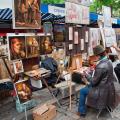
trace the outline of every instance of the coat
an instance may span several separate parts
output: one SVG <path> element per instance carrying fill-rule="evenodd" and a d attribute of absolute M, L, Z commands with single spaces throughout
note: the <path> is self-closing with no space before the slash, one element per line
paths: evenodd
<path fill-rule="evenodd" d="M 91 84 L 92 84 L 92 88 L 91 88 L 87 98 L 87 105 L 96 109 L 103 109 L 109 106 L 109 107 L 113 108 L 115 104 L 115 93 L 114 80 L 115 78 L 113 72 L 113 68 L 112 63 L 107 59 L 103 59 L 105 60 L 101 60 L 97 65 L 95 69 L 95 71 Z"/>

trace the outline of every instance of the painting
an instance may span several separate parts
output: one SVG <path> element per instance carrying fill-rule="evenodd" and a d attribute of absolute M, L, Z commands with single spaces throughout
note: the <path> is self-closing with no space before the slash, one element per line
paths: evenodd
<path fill-rule="evenodd" d="M 26 40 L 27 50 L 27 58 L 31 57 L 35 57 L 40 55 L 40 51 L 39 42 L 39 36 L 26 36 Z"/>
<path fill-rule="evenodd" d="M 15 74 L 18 74 L 24 72 L 22 61 L 23 60 L 16 60 L 18 61 L 14 61 L 13 64 Z"/>
<path fill-rule="evenodd" d="M 23 80 L 16 82 L 14 88 L 15 86 L 15 90 L 17 94 L 18 100 L 19 98 L 20 103 L 24 103 L 30 100 L 31 100 L 32 93 L 29 85 L 27 81 Z"/>
<path fill-rule="evenodd" d="M 13 0 L 13 28 L 16 29 L 39 29 L 41 26 L 41 19 L 40 4 L 40 0 Z"/>
<path fill-rule="evenodd" d="M 8 48 L 9 54 L 9 60 L 14 60 L 19 59 L 26 58 L 25 42 L 25 36 L 8 36 L 8 46 L 9 50 Z"/>
<path fill-rule="evenodd" d="M 53 32 L 53 30 L 52 23 L 48 22 L 44 22 L 46 23 L 43 23 L 43 29 L 45 34 L 49 33 L 52 34 Z"/>
<path fill-rule="evenodd" d="M 42 55 L 47 54 L 51 54 L 53 50 L 52 40 L 51 36 L 41 36 L 40 39 L 40 51 Z"/>
<path fill-rule="evenodd" d="M 65 25 L 63 24 L 54 24 L 54 41 L 57 42 L 64 42 L 65 40 Z"/>
<path fill-rule="evenodd" d="M 73 50 L 73 44 L 69 44 L 69 50 Z"/>

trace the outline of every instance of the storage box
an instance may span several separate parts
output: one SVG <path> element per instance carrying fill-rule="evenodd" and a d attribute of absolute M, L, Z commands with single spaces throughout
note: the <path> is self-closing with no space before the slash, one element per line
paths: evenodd
<path fill-rule="evenodd" d="M 56 107 L 53 105 L 44 105 L 39 107 L 38 107 L 33 110 L 33 116 L 34 120 L 53 120 L 56 116 L 57 112 L 56 111 Z"/>
<path fill-rule="evenodd" d="M 68 81 L 63 81 L 65 82 L 62 82 L 54 86 L 60 90 L 61 96 L 63 98 L 69 97 L 70 93 L 70 90 Z M 76 84 L 74 82 L 71 82 L 71 88 L 72 94 L 71 92 L 72 96 L 75 92 L 75 90 Z"/>

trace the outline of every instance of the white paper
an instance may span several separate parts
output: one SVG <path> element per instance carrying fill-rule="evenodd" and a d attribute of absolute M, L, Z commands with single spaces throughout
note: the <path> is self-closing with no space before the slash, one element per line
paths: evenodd
<path fill-rule="evenodd" d="M 78 38 L 79 40 L 78 36 L 79 37 L 78 35 L 78 31 L 75 31 L 74 34 L 74 44 L 78 44 L 79 42 Z"/>
<path fill-rule="evenodd" d="M 84 39 L 81 39 L 81 50 L 84 50 Z"/>
<path fill-rule="evenodd" d="M 33 87 L 40 88 L 42 88 L 42 84 L 41 80 L 35 80 L 31 79 L 31 83 Z"/>
<path fill-rule="evenodd" d="M 69 50 L 72 50 L 73 48 L 73 44 L 69 44 Z"/>
<path fill-rule="evenodd" d="M 88 43 L 88 35 L 89 35 L 87 30 L 86 32 L 85 30 L 85 42 Z"/>
<path fill-rule="evenodd" d="M 73 40 L 73 27 L 69 27 L 69 39 L 70 41 Z"/>

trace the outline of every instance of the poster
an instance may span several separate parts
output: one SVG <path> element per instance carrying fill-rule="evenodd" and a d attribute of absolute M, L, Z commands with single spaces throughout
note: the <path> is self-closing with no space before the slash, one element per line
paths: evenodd
<path fill-rule="evenodd" d="M 116 34 L 114 29 L 110 28 L 104 28 L 104 32 L 105 38 L 106 47 L 110 47 L 114 44 L 117 44 L 116 38 Z"/>
<path fill-rule="evenodd" d="M 21 81 L 16 82 L 14 88 L 15 86 L 15 90 L 17 94 L 18 100 L 19 98 L 20 103 L 24 103 L 30 100 L 31 100 L 32 93 L 29 85 L 27 81 L 23 80 Z"/>
<path fill-rule="evenodd" d="M 9 50 L 8 48 L 9 54 L 9 60 L 14 60 L 19 59 L 26 58 L 26 54 L 25 43 L 25 36 L 8 36 L 8 46 Z"/>
<path fill-rule="evenodd" d="M 78 31 L 75 31 L 74 34 L 74 44 L 79 44 L 79 38 Z"/>
<path fill-rule="evenodd" d="M 65 25 L 63 24 L 54 24 L 54 41 L 57 42 L 64 42 L 65 40 Z"/>
<path fill-rule="evenodd" d="M 27 47 L 26 45 L 27 49 L 27 57 L 35 57 L 40 55 L 40 51 L 39 42 L 39 36 L 26 36 L 26 43 Z"/>
<path fill-rule="evenodd" d="M 97 28 L 90 28 L 89 32 L 90 34 L 90 39 L 89 46 L 91 46 L 93 48 L 97 46 L 98 44 L 99 46 L 100 36 L 100 30 Z"/>
<path fill-rule="evenodd" d="M 73 27 L 69 27 L 69 39 L 70 41 L 73 40 Z"/>
<path fill-rule="evenodd" d="M 24 72 L 22 61 L 23 60 L 18 60 L 13 62 L 14 72 L 16 74 Z"/>
<path fill-rule="evenodd" d="M 89 8 L 85 6 L 82 6 L 82 5 L 69 2 L 65 2 L 66 13 L 65 22 L 68 23 L 83 24 L 89 24 Z"/>
<path fill-rule="evenodd" d="M 112 29 L 112 23 L 111 12 L 111 8 L 106 6 L 102 6 L 103 12 L 104 23 L 104 27 L 111 27 Z"/>
<path fill-rule="evenodd" d="M 39 29 L 41 26 L 41 19 L 40 4 L 40 0 L 13 0 L 13 28 L 16 29 Z"/>
<path fill-rule="evenodd" d="M 40 45 L 40 50 L 41 54 L 51 54 L 53 50 L 53 48 L 51 36 L 41 36 L 40 39 L 40 43 L 39 47 Z"/>

